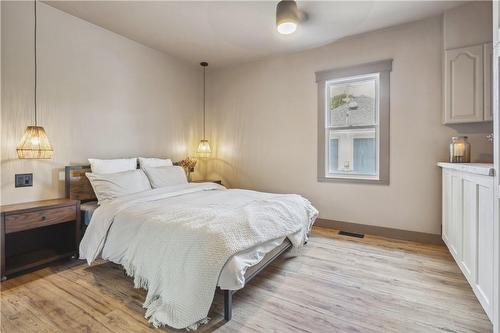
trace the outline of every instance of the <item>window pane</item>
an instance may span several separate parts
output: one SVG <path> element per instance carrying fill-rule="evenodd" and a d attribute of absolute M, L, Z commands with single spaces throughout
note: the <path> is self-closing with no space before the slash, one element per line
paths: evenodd
<path fill-rule="evenodd" d="M 365 126 L 370 125 L 376 125 L 377 85 L 378 77 L 363 78 L 358 80 L 353 80 L 335 81 L 327 82 L 328 100 L 328 126 L 333 127 Z"/>
<path fill-rule="evenodd" d="M 376 165 L 377 159 L 377 150 L 376 127 L 370 128 L 334 129 L 327 129 L 328 137 L 328 165 L 327 169 L 329 174 L 336 175 L 376 175 L 377 169 Z"/>
<path fill-rule="evenodd" d="M 328 167 L 330 173 L 335 173 L 338 169 L 338 139 L 329 139 L 328 154 L 329 157 L 328 162 L 329 162 Z"/>
<path fill-rule="evenodd" d="M 375 138 L 353 138 L 353 171 L 358 174 L 376 175 L 376 151 Z"/>

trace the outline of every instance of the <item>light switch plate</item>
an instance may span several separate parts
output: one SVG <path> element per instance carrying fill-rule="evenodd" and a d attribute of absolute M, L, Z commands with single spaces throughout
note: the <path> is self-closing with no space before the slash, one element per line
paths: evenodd
<path fill-rule="evenodd" d="M 33 174 L 31 173 L 27 173 L 29 174 L 15 174 L 15 187 L 26 187 L 33 186 Z"/>

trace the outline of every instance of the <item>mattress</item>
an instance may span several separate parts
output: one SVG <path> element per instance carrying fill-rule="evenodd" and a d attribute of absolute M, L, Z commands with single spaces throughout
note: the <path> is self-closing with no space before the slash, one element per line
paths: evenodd
<path fill-rule="evenodd" d="M 93 213 L 98 207 L 99 206 L 97 201 L 90 201 L 88 202 L 83 203 L 80 205 L 81 217 L 81 221 L 85 226 L 89 225 Z"/>
<path fill-rule="evenodd" d="M 249 271 L 266 257 L 279 250 L 287 237 L 283 237 L 266 242 L 257 246 L 238 253 L 229 259 L 223 268 L 219 277 L 218 285 L 221 289 L 236 290 L 243 288 L 245 284 L 245 274 L 249 269 Z M 92 201 L 90 202 L 82 203 L 80 206 L 82 221 L 85 226 L 89 225 L 94 212 L 98 207 L 97 201 Z M 129 242 L 124 242 L 125 244 Z"/>

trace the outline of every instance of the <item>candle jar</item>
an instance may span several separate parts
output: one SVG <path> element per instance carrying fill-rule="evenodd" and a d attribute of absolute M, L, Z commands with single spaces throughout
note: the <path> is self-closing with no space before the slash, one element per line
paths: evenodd
<path fill-rule="evenodd" d="M 470 163 L 470 153 L 471 149 L 470 144 L 467 140 L 467 135 L 462 137 L 452 137 L 452 141 L 450 145 L 450 163 Z"/>

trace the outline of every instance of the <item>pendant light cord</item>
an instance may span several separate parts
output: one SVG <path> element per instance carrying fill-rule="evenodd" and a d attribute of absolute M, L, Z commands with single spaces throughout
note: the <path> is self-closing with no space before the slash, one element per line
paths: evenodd
<path fill-rule="evenodd" d="M 206 85 L 206 68 L 204 65 L 203 70 L 203 82 L 204 80 L 203 89 L 203 98 L 204 102 L 203 107 L 203 139 L 206 140 L 205 133 L 205 126 L 206 126 L 205 122 L 206 104 L 206 91 L 205 93 Z"/>
<path fill-rule="evenodd" d="M 37 126 L 37 0 L 35 0 L 34 3 L 34 71 L 35 69 L 34 76 L 34 104 L 35 110 L 34 114 L 35 126 Z"/>

